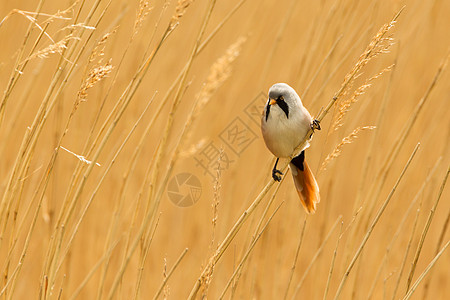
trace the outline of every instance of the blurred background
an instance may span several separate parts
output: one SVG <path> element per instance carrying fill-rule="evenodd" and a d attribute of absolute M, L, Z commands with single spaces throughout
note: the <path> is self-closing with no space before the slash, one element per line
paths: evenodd
<path fill-rule="evenodd" d="M 153 298 L 183 251 L 188 248 L 158 298 L 186 299 L 198 277 L 235 222 L 269 181 L 274 158 L 264 145 L 258 124 L 269 87 L 276 82 L 285 82 L 294 87 L 314 117 L 329 103 L 373 37 L 404 6 L 396 24 L 385 36 L 393 39 L 390 48 L 368 62 L 342 99 L 349 99 L 367 80 L 393 64 L 356 98 L 337 131 L 332 126 L 340 112 L 334 107 L 325 117 L 305 156 L 319 183 L 322 198 L 315 215 L 305 216 L 289 173 L 281 184 L 267 215 L 263 214 L 277 183 L 239 231 L 198 296 L 218 299 L 249 247 L 259 222 L 265 222 L 281 203 L 224 297 L 242 299 L 321 299 L 334 297 L 346 270 L 376 214 L 392 190 L 417 142 L 420 146 L 345 283 L 341 299 L 401 299 L 412 285 L 449 239 L 448 226 L 450 207 L 448 186 L 438 195 L 449 165 L 449 116 L 450 74 L 443 64 L 449 53 L 450 1 L 399 1 L 217 1 L 209 19 L 205 20 L 211 1 L 93 1 L 0 1 L 0 84 L 2 91 L 0 118 L 1 265 L 2 269 L 1 292 L 5 299 L 47 298 L 51 299 Z M 413 299 L 448 299 L 450 258 L 448 248 L 416 289 Z M 320 167 L 343 138 L 362 126 L 377 126 L 374 130 L 361 130 L 352 142 L 342 146 L 339 156 Z M 81 161 L 76 155 L 98 162 L 100 166 Z M 432 209 L 437 202 L 428 231 L 424 234 Z M 398 154 L 391 152 L 398 144 Z"/>

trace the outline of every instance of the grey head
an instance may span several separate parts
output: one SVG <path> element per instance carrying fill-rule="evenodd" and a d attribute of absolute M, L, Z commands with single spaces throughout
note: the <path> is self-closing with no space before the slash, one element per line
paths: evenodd
<path fill-rule="evenodd" d="M 275 99 L 279 96 L 283 96 L 285 97 L 289 94 L 290 94 L 294 93 L 295 95 L 297 94 L 294 89 L 290 87 L 287 83 L 276 83 L 270 87 L 269 92 L 269 98 L 274 99 Z"/>
<path fill-rule="evenodd" d="M 297 107 L 302 105 L 300 98 L 292 87 L 285 83 L 275 83 L 269 90 L 269 100 L 266 107 L 266 120 L 267 120 L 270 112 L 270 108 L 272 105 L 276 105 L 283 111 L 287 118 L 289 118 L 290 113 Z"/>

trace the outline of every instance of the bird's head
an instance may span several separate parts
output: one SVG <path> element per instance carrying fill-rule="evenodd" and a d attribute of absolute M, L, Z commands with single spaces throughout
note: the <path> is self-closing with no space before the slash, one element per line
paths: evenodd
<path fill-rule="evenodd" d="M 277 105 L 286 115 L 287 118 L 289 118 L 289 113 L 300 103 L 300 98 L 292 87 L 285 83 L 275 83 L 269 90 L 269 94 L 268 107 Z"/>

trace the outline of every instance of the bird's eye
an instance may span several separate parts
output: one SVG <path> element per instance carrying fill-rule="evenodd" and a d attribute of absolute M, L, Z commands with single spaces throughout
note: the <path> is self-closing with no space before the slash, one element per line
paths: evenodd
<path fill-rule="evenodd" d="M 283 101 L 285 99 L 283 98 L 285 97 L 281 96 L 280 95 L 279 100 Z"/>

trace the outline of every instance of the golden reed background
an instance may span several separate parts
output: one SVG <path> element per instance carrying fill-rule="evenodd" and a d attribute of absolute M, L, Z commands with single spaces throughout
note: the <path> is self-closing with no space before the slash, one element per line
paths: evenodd
<path fill-rule="evenodd" d="M 264 213 L 275 186 L 247 219 L 216 265 L 211 263 L 197 295 L 217 300 L 242 260 L 244 264 L 225 293 L 224 298 L 250 299 L 329 299 L 400 299 L 413 290 L 416 280 L 421 281 L 411 296 L 415 299 L 449 299 L 450 256 L 447 248 L 422 280 L 420 276 L 449 240 L 448 226 L 450 206 L 448 186 L 439 194 L 448 172 L 450 74 L 444 63 L 450 44 L 450 1 L 399 1 L 217 1 L 208 19 L 211 2 L 203 0 L 174 2 L 29 0 L 0 2 L 0 82 L 2 93 L 0 115 L 1 274 L 0 291 L 3 299 L 126 299 L 158 297 L 172 299 L 187 298 L 203 270 L 233 225 L 269 181 L 273 158 L 263 144 L 254 108 L 265 101 L 264 94 L 274 82 L 287 82 L 297 90 L 313 116 L 328 104 L 372 38 L 406 4 L 395 25 L 386 35 L 394 40 L 388 51 L 370 60 L 338 104 L 352 96 L 368 79 L 394 63 L 392 70 L 371 81 L 345 116 L 333 106 L 305 154 L 318 179 L 322 197 L 316 214 L 306 217 L 288 173 L 266 215 Z M 198 177 L 202 195 L 194 205 L 179 208 L 168 199 L 167 182 L 181 172 Z M 342 146 L 340 156 L 328 162 L 326 169 L 319 170 L 327 155 L 354 129 L 364 126 L 377 126 L 374 130 L 361 130 L 353 142 Z M 415 146 L 421 145 L 394 192 L 393 189 Z M 58 146 L 97 161 L 101 166 L 87 164 Z M 369 226 L 387 198 L 389 202 L 374 227 Z M 331 125 L 341 113 L 342 125 L 334 132 Z M 197 192 L 184 185 L 179 192 L 182 196 Z M 266 222 L 279 204 L 282 204 L 266 227 Z M 208 173 L 197 161 L 208 164 Z M 251 242 L 265 228 L 256 244 Z M 350 261 L 361 250 L 353 266 Z M 208 43 L 197 48 L 213 33 Z"/>

